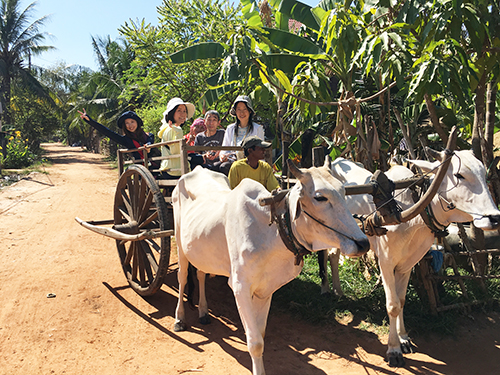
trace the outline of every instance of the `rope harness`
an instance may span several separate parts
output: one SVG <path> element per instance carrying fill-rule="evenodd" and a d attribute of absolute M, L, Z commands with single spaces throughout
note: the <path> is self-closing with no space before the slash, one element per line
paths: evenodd
<path fill-rule="evenodd" d="M 437 220 L 430 204 L 424 208 L 420 215 L 426 225 L 437 238 L 440 239 L 447 236 L 449 234 L 447 229 L 448 225 L 443 225 Z M 423 179 L 421 184 L 418 188 L 416 185 L 411 187 L 412 193 L 412 198 L 415 204 L 429 187 L 430 183 L 429 178 Z"/>

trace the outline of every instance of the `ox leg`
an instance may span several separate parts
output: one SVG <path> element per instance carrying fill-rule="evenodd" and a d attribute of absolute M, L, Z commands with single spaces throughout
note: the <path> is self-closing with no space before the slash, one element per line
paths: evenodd
<path fill-rule="evenodd" d="M 394 268 L 391 264 L 385 265 L 381 261 L 380 266 L 384 289 L 386 296 L 386 308 L 389 318 L 389 328 L 388 349 L 386 355 L 386 359 L 390 367 L 403 367 L 405 363 L 402 353 L 398 332 L 397 321 L 399 315 L 402 310 L 399 297 L 398 297 L 394 271 Z"/>
<path fill-rule="evenodd" d="M 176 320 L 175 319 L 174 330 L 176 332 L 183 331 L 187 330 L 187 326 L 185 320 L 184 293 L 185 287 L 187 283 L 188 275 L 188 271 L 189 263 L 183 252 L 180 246 L 178 241 L 178 267 L 179 297 L 177 306 L 175 314 Z"/>
<path fill-rule="evenodd" d="M 403 314 L 406 297 L 407 288 L 409 280 L 411 273 L 411 271 L 404 274 L 401 274 L 397 272 L 395 273 L 396 289 L 400 304 L 401 308 L 399 314 L 396 319 L 396 327 L 399 338 L 401 349 L 403 353 L 414 353 L 416 349 L 408 335 L 405 328 Z"/>
<path fill-rule="evenodd" d="M 206 274 L 198 269 L 197 274 L 199 285 L 199 302 L 198 306 L 199 316 L 199 322 L 204 325 L 209 324 L 210 322 L 210 318 L 208 312 L 208 306 L 206 298 L 205 288 Z"/>
<path fill-rule="evenodd" d="M 252 375 L 265 375 L 263 360 L 264 342 L 264 337 L 271 300 L 271 296 L 264 298 L 260 298 L 254 295 L 253 298 L 249 290 L 242 290 L 233 285 L 233 289 L 239 313 L 242 320 L 247 338 L 247 345 L 252 361 Z"/>
<path fill-rule="evenodd" d="M 334 248 L 329 251 L 329 259 L 332 276 L 332 286 L 334 294 L 339 297 L 344 296 L 340 281 L 339 272 L 340 249 Z"/>
<path fill-rule="evenodd" d="M 326 250 L 316 252 L 318 253 L 318 257 L 319 273 L 321 280 L 321 295 L 329 294 L 330 292 L 328 277 L 327 267 L 328 257 L 328 251 Z"/>

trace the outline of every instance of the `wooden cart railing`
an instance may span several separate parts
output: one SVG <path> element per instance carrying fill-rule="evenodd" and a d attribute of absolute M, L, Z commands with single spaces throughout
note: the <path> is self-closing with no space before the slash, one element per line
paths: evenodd
<path fill-rule="evenodd" d="M 188 152 L 192 151 L 202 153 L 208 151 L 243 151 L 243 148 L 238 146 L 188 146 L 185 139 L 181 139 L 153 144 L 149 146 L 143 146 L 137 149 L 120 149 L 117 151 L 118 171 L 120 177 L 128 165 L 135 164 L 141 164 L 147 167 L 148 163 L 151 161 L 157 161 L 161 162 L 163 160 L 180 158 L 181 166 L 179 169 L 171 169 L 170 172 L 181 172 L 181 175 L 189 172 Z M 145 149 L 159 149 L 163 146 L 169 146 L 180 142 L 180 155 L 149 157 L 148 153 Z M 135 159 L 125 160 L 125 156 L 138 151 L 142 151 L 145 159 Z M 177 184 L 177 179 L 171 180 L 159 180 L 158 182 L 160 186 L 172 186 Z M 150 172 L 160 172 L 160 169 L 154 169 Z"/>

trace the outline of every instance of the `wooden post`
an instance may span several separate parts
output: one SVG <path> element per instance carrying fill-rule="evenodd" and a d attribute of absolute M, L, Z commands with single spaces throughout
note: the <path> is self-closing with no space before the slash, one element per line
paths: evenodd
<path fill-rule="evenodd" d="M 282 131 L 282 152 L 283 150 L 282 157 L 282 175 L 285 179 L 288 175 L 289 177 L 288 164 L 287 166 L 288 159 L 290 140 L 291 137 L 289 132 Z M 287 188 L 286 183 L 284 178 L 282 185 L 283 185 L 282 188 Z"/>
<path fill-rule="evenodd" d="M 431 314 L 437 315 L 437 304 L 436 295 L 434 291 L 433 281 L 430 278 L 429 268 L 430 268 L 429 260 L 424 257 L 415 267 L 416 272 L 420 273 L 421 280 L 425 289 L 427 292 Z"/>
<path fill-rule="evenodd" d="M 471 264 L 475 275 L 480 276 L 484 275 L 481 265 L 478 260 L 476 252 L 476 249 L 483 250 L 485 246 L 484 245 L 484 232 L 477 228 L 472 225 L 471 238 L 470 241 L 468 237 L 463 224 L 457 224 L 459 231 L 459 235 L 463 242 L 465 248 L 469 255 L 469 259 L 471 260 Z M 487 289 L 483 279 L 478 280 L 479 285 L 483 291 L 486 291 Z M 476 246 L 472 245 L 471 241 L 475 241 Z M 478 246 L 478 242 L 480 242 L 481 247 Z"/>
<path fill-rule="evenodd" d="M 323 165 L 324 163 L 325 158 L 324 151 L 323 147 L 314 147 L 312 151 L 312 162 L 314 167 L 319 167 Z"/>
<path fill-rule="evenodd" d="M 189 171 L 189 163 L 187 155 L 186 143 L 186 139 L 182 139 L 180 144 L 181 148 L 180 152 L 181 164 L 181 173 L 184 174 L 188 173 Z"/>
<path fill-rule="evenodd" d="M 309 168 L 313 166 L 312 157 L 312 148 L 314 135 L 314 131 L 312 129 L 308 129 L 303 132 L 301 139 L 301 153 L 302 151 L 301 166 L 303 168 Z"/>
<path fill-rule="evenodd" d="M 118 171 L 120 177 L 123 172 L 124 168 L 123 161 L 123 156 L 119 148 L 117 151 L 117 155 Z"/>

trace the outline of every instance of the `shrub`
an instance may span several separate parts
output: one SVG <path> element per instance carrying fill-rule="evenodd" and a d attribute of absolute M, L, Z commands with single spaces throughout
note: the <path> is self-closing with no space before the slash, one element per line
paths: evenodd
<path fill-rule="evenodd" d="M 34 160 L 34 156 L 29 150 L 27 145 L 27 141 L 22 138 L 20 131 L 15 131 L 13 135 L 9 138 L 6 147 L 7 152 L 4 160 L 3 158 L 3 154 L 0 158 L 3 168 L 10 169 L 24 168 L 29 166 Z"/>

